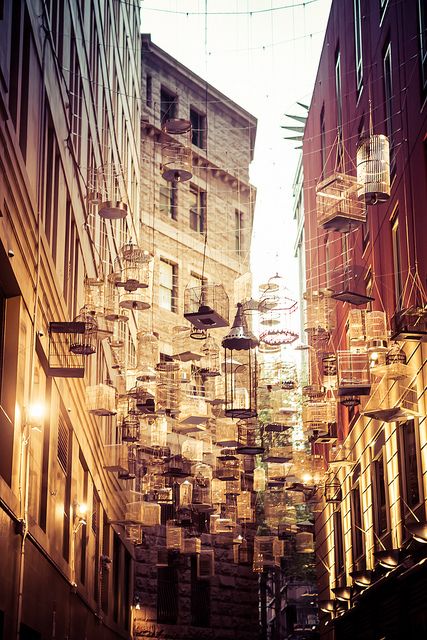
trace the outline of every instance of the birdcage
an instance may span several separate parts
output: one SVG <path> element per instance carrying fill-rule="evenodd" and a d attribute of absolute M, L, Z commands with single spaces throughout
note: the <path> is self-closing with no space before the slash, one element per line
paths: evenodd
<path fill-rule="evenodd" d="M 295 536 L 295 547 L 297 553 L 314 553 L 314 538 L 313 533 L 309 532 L 304 532 L 300 531 Z"/>
<path fill-rule="evenodd" d="M 236 498 L 237 513 L 237 517 L 240 522 L 251 522 L 253 519 L 253 510 L 251 506 L 251 491 L 242 491 Z"/>
<path fill-rule="evenodd" d="M 402 378 L 391 380 L 385 375 L 382 380 L 374 385 L 369 399 L 365 406 L 363 414 L 369 417 L 386 422 L 404 421 L 421 415 L 419 409 L 416 387 L 408 385 L 407 379 Z"/>
<path fill-rule="evenodd" d="M 73 377 L 80 378 L 84 377 L 85 367 L 84 355 L 80 353 L 73 353 L 70 348 L 72 344 L 77 344 L 78 341 L 84 341 L 84 336 L 86 329 L 86 324 L 83 322 L 51 322 L 49 325 L 49 362 L 48 375 L 58 377 Z"/>
<path fill-rule="evenodd" d="M 149 298 L 146 291 L 142 290 L 128 291 L 124 290 L 119 292 L 119 305 L 120 309 L 127 309 L 135 311 L 143 311 L 149 309 L 151 305 Z"/>
<path fill-rule="evenodd" d="M 199 329 L 210 329 L 229 326 L 229 300 L 226 292 L 222 284 L 203 284 L 197 287 L 186 288 L 184 294 L 184 317 L 193 325 Z"/>
<path fill-rule="evenodd" d="M 265 491 L 266 485 L 266 473 L 264 467 L 257 467 L 254 469 L 253 484 L 253 490 L 256 492 L 261 492 Z"/>
<path fill-rule="evenodd" d="M 323 386 L 327 389 L 335 389 L 337 384 L 337 361 L 335 353 L 323 353 L 321 357 L 321 370 L 322 380 Z"/>
<path fill-rule="evenodd" d="M 97 168 L 93 180 L 92 188 L 98 197 L 98 215 L 102 218 L 108 220 L 121 220 L 127 217 L 128 207 L 126 202 L 121 195 L 121 184 L 123 181 L 123 177 L 126 173 L 125 167 L 111 163 Z"/>
<path fill-rule="evenodd" d="M 335 423 L 337 418 L 336 415 L 336 402 L 334 398 L 327 398 L 321 401 L 311 402 L 304 403 L 302 415 L 304 426 L 312 429 L 319 428 L 324 428 L 329 424 Z"/>
<path fill-rule="evenodd" d="M 192 500 L 193 484 L 187 479 L 179 484 L 179 506 L 184 507 L 190 507 Z"/>
<path fill-rule="evenodd" d="M 371 367 L 371 372 L 380 377 L 384 376 L 389 379 L 396 379 L 408 377 L 414 374 L 414 369 L 412 365 L 407 363 L 407 358 L 403 349 L 398 342 L 393 342 L 384 355 L 384 361 L 376 364 L 376 366 Z"/>
<path fill-rule="evenodd" d="M 296 316 L 297 304 L 296 300 L 292 299 L 282 277 L 277 274 L 268 280 L 267 285 L 264 285 L 263 290 L 258 307 L 260 313 L 259 320 L 261 330 L 259 336 L 260 341 L 270 345 L 275 345 L 290 344 L 298 338 L 298 333 L 296 329 Z"/>
<path fill-rule="evenodd" d="M 237 312 L 232 328 L 222 341 L 225 352 L 224 357 L 225 363 L 234 363 L 225 367 L 225 412 L 227 416 L 242 419 L 255 417 L 257 413 L 256 406 L 257 372 L 257 363 L 256 348 L 258 344 L 258 340 L 248 329 L 242 309 L 240 302 L 237 306 Z"/>
<path fill-rule="evenodd" d="M 289 501 L 283 489 L 281 488 L 277 488 L 275 489 L 269 489 L 264 496 L 264 515 L 266 523 L 271 528 L 279 527 L 279 525 L 286 523 L 290 526 L 294 523 L 294 519 L 289 515 L 288 504 Z"/>
<path fill-rule="evenodd" d="M 132 411 L 140 414 L 151 415 L 155 413 L 155 386 L 153 382 L 142 382 L 137 379 L 135 386 L 130 389 L 127 393 L 128 398 L 132 400 Z"/>
<path fill-rule="evenodd" d="M 79 315 L 75 318 L 74 323 L 84 323 L 84 332 L 70 334 L 70 338 L 69 349 L 72 354 L 87 356 L 96 353 L 96 347 L 98 324 L 96 319 L 93 314 L 84 307 L 80 311 Z"/>
<path fill-rule="evenodd" d="M 205 378 L 218 376 L 221 374 L 220 367 L 220 349 L 213 337 L 209 336 L 203 344 L 201 348 L 201 358 L 198 366 L 200 374 Z"/>
<path fill-rule="evenodd" d="M 137 335 L 137 352 L 136 379 L 139 381 L 153 381 L 157 375 L 155 370 L 159 359 L 159 342 L 157 333 L 141 331 Z"/>
<path fill-rule="evenodd" d="M 111 416 L 117 414 L 116 401 L 116 390 L 112 385 L 106 384 L 99 384 L 87 387 L 86 388 L 86 407 L 89 413 L 99 416 Z"/>
<path fill-rule="evenodd" d="M 264 448 L 262 444 L 260 426 L 255 418 L 251 418 L 253 419 L 239 420 L 238 425 L 238 443 L 237 452 L 241 455 L 253 456 L 264 453 Z"/>
<path fill-rule="evenodd" d="M 137 472 L 137 460 L 136 451 L 134 447 L 125 445 L 126 449 L 121 451 L 122 458 L 119 464 L 118 477 L 121 480 L 131 480 L 135 479 Z"/>
<path fill-rule="evenodd" d="M 390 156 L 389 141 L 386 135 L 380 134 L 372 135 L 361 141 L 357 149 L 357 155 L 356 162 L 357 168 L 358 198 L 369 205 L 374 205 L 386 201 L 390 196 Z"/>
<path fill-rule="evenodd" d="M 218 480 L 227 481 L 240 480 L 240 462 L 238 457 L 230 453 L 231 454 L 227 454 L 221 455 L 217 457 L 217 463 L 216 476 Z"/>
<path fill-rule="evenodd" d="M 241 490 L 242 490 L 241 485 L 241 473 L 239 472 L 238 478 L 230 480 L 226 480 L 225 485 L 225 492 L 227 500 L 240 494 Z"/>
<path fill-rule="evenodd" d="M 191 474 L 191 462 L 182 457 L 183 456 L 179 454 L 171 456 L 165 463 L 165 467 L 164 474 L 167 477 L 179 478 L 182 477 L 189 477 Z"/>
<path fill-rule="evenodd" d="M 326 478 L 325 482 L 324 493 L 325 501 L 328 503 L 340 503 L 342 499 L 342 494 L 341 485 L 338 478 L 335 474 L 329 474 Z"/>
<path fill-rule="evenodd" d="M 105 286 L 104 297 L 104 316 L 107 321 L 119 321 L 123 323 L 128 322 L 128 316 L 124 310 L 119 305 L 120 292 L 116 285 L 116 282 L 119 277 L 117 273 L 113 272 L 108 275 Z"/>
<path fill-rule="evenodd" d="M 167 441 L 168 425 L 167 419 L 164 415 L 160 415 L 150 422 L 150 432 L 151 446 L 164 447 L 167 445 Z"/>
<path fill-rule="evenodd" d="M 201 539 L 197 537 L 192 537 L 190 538 L 185 538 L 183 541 L 183 545 L 182 552 L 185 554 L 201 554 Z"/>
<path fill-rule="evenodd" d="M 199 440 L 192 438 L 187 438 L 182 444 L 181 449 L 181 453 L 183 457 L 193 462 L 202 462 L 203 458 L 203 442 Z"/>
<path fill-rule="evenodd" d="M 170 550 L 175 550 L 180 551 L 183 547 L 184 533 L 183 528 L 177 525 L 175 520 L 170 520 L 166 522 L 166 548 Z"/>
<path fill-rule="evenodd" d="M 181 182 L 188 181 L 192 176 L 191 124 L 189 121 L 181 119 L 170 119 L 165 122 L 163 126 L 163 132 L 161 138 L 162 168 L 162 177 L 169 182 Z"/>
<path fill-rule="evenodd" d="M 164 412 L 168 415 L 175 416 L 179 413 L 181 392 L 180 375 L 180 366 L 178 362 L 174 361 L 165 361 L 157 364 L 156 369 L 156 389 L 157 411 Z"/>
<path fill-rule="evenodd" d="M 370 373 L 369 358 L 366 352 L 357 353 L 350 351 L 338 351 L 337 356 L 338 382 L 338 396 L 358 396 L 369 395 L 371 386 L 370 381 Z"/>
<path fill-rule="evenodd" d="M 313 290 L 304 292 L 304 300 L 306 301 L 305 316 L 305 329 L 312 343 L 320 341 L 327 340 L 330 334 L 335 327 L 335 304 L 331 297 L 330 291 L 326 290 Z"/>
<path fill-rule="evenodd" d="M 172 332 L 172 350 L 173 358 L 182 362 L 200 361 L 201 356 L 201 350 L 200 343 L 196 340 L 192 339 L 192 327 L 189 325 L 178 325 L 173 327 Z"/>
<path fill-rule="evenodd" d="M 353 263 L 345 262 L 335 267 L 330 274 L 330 287 L 332 291 L 332 298 L 336 300 L 358 306 L 366 304 L 374 300 L 374 298 L 366 294 L 366 287 L 364 275 L 365 269 L 363 265 L 358 265 Z"/>
<path fill-rule="evenodd" d="M 194 474 L 193 491 L 192 502 L 193 506 L 199 510 L 210 509 L 212 505 L 212 471 L 211 467 L 203 463 L 199 463 L 194 466 Z"/>
<path fill-rule="evenodd" d="M 366 209 L 362 202 L 358 201 L 358 190 L 359 186 L 355 177 L 341 173 L 335 173 L 330 176 L 319 183 L 316 188 L 316 204 L 318 224 L 325 229 L 340 232 L 344 231 L 346 232 L 366 221 Z"/>
<path fill-rule="evenodd" d="M 254 558 L 262 556 L 262 563 L 263 567 L 267 567 L 274 566 L 273 541 L 274 543 L 275 536 L 269 535 L 256 535 L 254 538 Z"/>
<path fill-rule="evenodd" d="M 134 414 L 128 414 L 123 417 L 120 424 L 122 441 L 125 442 L 135 442 L 139 441 L 140 437 L 140 421 L 138 416 Z"/>
<path fill-rule="evenodd" d="M 215 437 L 216 443 L 220 446 L 231 448 L 237 447 L 239 442 L 238 439 L 238 428 L 237 423 L 229 419 L 216 419 L 216 433 Z"/>
<path fill-rule="evenodd" d="M 151 281 L 151 277 L 153 257 L 148 251 L 141 248 L 136 244 L 131 241 L 122 246 L 116 261 L 114 270 L 117 275 L 115 281 L 116 286 L 123 289 L 127 292 L 134 292 L 141 288 L 149 288 Z"/>
<path fill-rule="evenodd" d="M 226 483 L 218 478 L 212 478 L 212 504 L 216 505 L 225 504 L 226 500 Z"/>
<path fill-rule="evenodd" d="M 93 278 L 85 277 L 84 282 L 84 306 L 86 310 L 94 315 L 103 315 L 105 310 L 104 295 L 105 291 L 104 280 L 103 278 Z"/>
<path fill-rule="evenodd" d="M 348 337 L 351 348 L 360 348 L 366 346 L 366 310 L 362 309 L 350 309 L 348 313 Z"/>
<path fill-rule="evenodd" d="M 391 330 L 392 340 L 403 341 L 414 341 L 427 342 L 427 305 L 422 306 L 414 306 L 397 311 L 391 319 L 392 332 Z"/>

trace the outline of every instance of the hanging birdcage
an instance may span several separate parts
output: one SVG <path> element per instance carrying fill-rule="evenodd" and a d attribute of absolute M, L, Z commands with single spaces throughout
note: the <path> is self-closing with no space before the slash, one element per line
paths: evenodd
<path fill-rule="evenodd" d="M 341 483 L 340 483 L 338 478 L 333 474 L 329 474 L 325 481 L 324 495 L 326 503 L 340 503 L 342 499 Z"/>
<path fill-rule="evenodd" d="M 291 298 L 283 279 L 277 273 L 274 277 L 270 278 L 267 284 L 263 286 L 263 290 L 259 301 L 258 310 L 260 314 L 259 319 L 261 330 L 259 336 L 260 341 L 270 345 L 275 345 L 290 344 L 298 338 L 298 334 L 296 330 L 296 318 L 297 302 Z"/>
<path fill-rule="evenodd" d="M 262 558 L 262 563 L 263 567 L 274 566 L 273 541 L 274 543 L 275 536 L 269 535 L 256 535 L 254 538 L 254 558 L 261 556 Z"/>
<path fill-rule="evenodd" d="M 164 447 L 167 445 L 168 423 L 166 418 L 163 414 L 150 421 L 150 436 L 151 440 L 150 444 L 154 447 Z"/>
<path fill-rule="evenodd" d="M 225 487 L 226 501 L 232 497 L 239 495 L 242 489 L 241 484 L 241 473 L 240 470 L 237 479 L 229 479 L 225 481 Z"/>
<path fill-rule="evenodd" d="M 218 345 L 210 335 L 203 344 L 201 348 L 201 358 L 198 366 L 200 373 L 204 378 L 217 376 L 221 375 L 220 368 L 220 350 Z"/>
<path fill-rule="evenodd" d="M 150 308 L 151 304 L 148 297 L 146 293 L 142 290 L 128 291 L 124 290 L 119 292 L 119 305 L 120 309 L 127 309 L 135 311 L 142 311 L 146 310 Z"/>
<path fill-rule="evenodd" d="M 93 278 L 85 277 L 84 282 L 84 306 L 86 310 L 94 315 L 103 315 L 105 310 L 104 295 L 104 280 L 101 278 Z"/>
<path fill-rule="evenodd" d="M 254 469 L 253 484 L 253 490 L 256 492 L 261 492 L 265 491 L 266 485 L 266 475 L 264 467 L 257 467 Z"/>
<path fill-rule="evenodd" d="M 239 420 L 238 425 L 238 443 L 237 452 L 241 455 L 245 455 L 252 456 L 264 453 L 264 448 L 262 444 L 260 426 L 255 418 L 244 420 Z"/>
<path fill-rule="evenodd" d="M 335 389 L 337 384 L 337 361 L 335 353 L 323 353 L 321 359 L 321 368 L 322 382 L 324 387 L 328 389 Z"/>
<path fill-rule="evenodd" d="M 237 312 L 232 328 L 222 341 L 222 345 L 225 350 L 224 358 L 225 362 L 237 363 L 232 366 L 225 366 L 225 412 L 227 416 L 241 419 L 254 417 L 257 415 L 256 404 L 257 374 L 257 363 L 256 348 L 258 344 L 258 340 L 248 329 L 242 309 L 240 302 L 237 306 Z"/>
<path fill-rule="evenodd" d="M 357 353 L 350 351 L 338 351 L 337 356 L 338 382 L 338 394 L 340 397 L 369 395 L 371 386 L 370 379 L 370 373 L 369 358 L 366 352 Z"/>
<path fill-rule="evenodd" d="M 229 300 L 226 292 L 222 284 L 207 284 L 205 283 L 198 287 L 186 288 L 184 294 L 184 317 L 195 327 L 203 330 L 229 326 Z"/>
<path fill-rule="evenodd" d="M 140 421 L 138 416 L 134 414 L 127 414 L 122 420 L 120 425 L 121 429 L 122 439 L 123 442 L 138 442 L 140 438 Z"/>
<path fill-rule="evenodd" d="M 210 466 L 203 463 L 199 463 L 194 466 L 194 476 L 192 502 L 193 506 L 199 510 L 209 510 L 212 506 L 212 470 Z"/>
<path fill-rule="evenodd" d="M 123 459 L 121 462 L 120 467 L 121 467 L 118 471 L 118 478 L 121 480 L 131 480 L 135 479 L 137 472 L 137 462 L 136 449 L 131 446 L 127 446 L 127 451 L 122 451 Z"/>
<path fill-rule="evenodd" d="M 124 166 L 112 164 L 105 164 L 97 168 L 92 179 L 92 185 L 93 192 L 97 195 L 98 209 L 98 215 L 105 220 L 122 220 L 127 216 L 128 208 L 127 204 L 121 194 L 121 185 L 123 182 L 123 176 L 127 174 Z"/>
<path fill-rule="evenodd" d="M 135 386 L 130 389 L 127 393 L 128 398 L 132 400 L 132 408 L 135 413 L 150 415 L 154 414 L 156 409 L 155 398 L 155 390 L 154 383 L 150 382 L 142 382 L 137 379 Z"/>
<path fill-rule="evenodd" d="M 366 346 L 366 309 L 350 309 L 348 313 L 348 333 L 347 333 L 350 346 L 353 349 L 362 348 Z"/>
<path fill-rule="evenodd" d="M 183 457 L 193 462 L 202 462 L 203 458 L 203 442 L 199 440 L 192 438 L 187 438 L 182 444 L 181 449 L 181 453 Z"/>
<path fill-rule="evenodd" d="M 107 278 L 104 299 L 104 316 L 107 321 L 118 321 L 125 324 L 128 320 L 128 316 L 124 310 L 119 305 L 119 290 L 116 285 L 116 283 L 118 276 L 115 272 L 111 272 Z M 120 330 L 117 334 L 117 328 L 115 328 L 114 338 L 120 334 Z"/>
<path fill-rule="evenodd" d="M 179 507 L 190 507 L 192 502 L 193 484 L 187 479 L 179 484 Z"/>
<path fill-rule="evenodd" d="M 106 384 L 99 384 L 87 387 L 86 388 L 86 405 L 88 412 L 98 416 L 111 416 L 117 414 L 116 403 L 116 390 L 113 386 Z"/>
<path fill-rule="evenodd" d="M 155 380 L 156 376 L 156 369 L 159 359 L 159 341 L 157 333 L 141 331 L 137 335 L 137 352 L 136 379 L 139 381 L 144 381 L 146 382 Z"/>
<path fill-rule="evenodd" d="M 185 538 L 183 542 L 183 546 L 182 553 L 192 555 L 201 553 L 201 539 L 197 537 L 193 537 L 189 538 Z"/>
<path fill-rule="evenodd" d="M 163 132 L 161 138 L 162 168 L 162 177 L 169 182 L 182 182 L 190 180 L 192 176 L 191 124 L 189 120 L 173 118 L 166 120 L 163 124 Z"/>
<path fill-rule="evenodd" d="M 166 548 L 170 550 L 175 550 L 180 551 L 183 546 L 183 528 L 177 525 L 175 520 L 169 520 L 166 524 Z"/>
<path fill-rule="evenodd" d="M 199 361 L 201 357 L 201 353 L 200 346 L 197 341 L 192 338 L 192 332 L 193 328 L 189 325 L 178 325 L 172 328 L 172 357 L 177 360 L 184 362 Z"/>
<path fill-rule="evenodd" d="M 226 500 L 226 483 L 218 478 L 212 478 L 212 504 L 216 505 L 225 504 Z"/>
<path fill-rule="evenodd" d="M 227 481 L 240 480 L 240 462 L 239 458 L 231 453 L 227 453 L 217 457 L 217 461 L 216 478 L 223 481 Z"/>
<path fill-rule="evenodd" d="M 366 294 L 366 288 L 364 276 L 365 269 L 363 265 L 357 265 L 346 260 L 341 265 L 337 265 L 330 273 L 330 287 L 332 291 L 332 298 L 336 300 L 358 306 L 366 304 L 373 301 L 373 297 Z"/>
<path fill-rule="evenodd" d="M 335 327 L 335 304 L 331 297 L 331 292 L 327 290 L 313 290 L 305 292 L 303 297 L 306 302 L 305 315 L 305 329 L 312 344 L 328 340 L 330 334 Z"/>
<path fill-rule="evenodd" d="M 72 339 L 70 342 L 69 349 L 71 353 L 78 355 L 90 355 L 96 353 L 96 345 L 98 326 L 97 321 L 93 314 L 84 307 L 80 311 L 79 315 L 75 318 L 74 322 L 84 324 L 84 333 L 79 333 L 71 334 Z"/>
<path fill-rule="evenodd" d="M 238 444 L 238 428 L 236 423 L 230 419 L 216 419 L 216 425 L 215 438 L 217 445 L 230 448 L 235 448 Z"/>
<path fill-rule="evenodd" d="M 326 229 L 341 232 L 346 232 L 366 221 L 366 210 L 362 203 L 358 200 L 358 190 L 359 186 L 355 177 L 341 173 L 335 173 L 330 176 L 318 184 L 316 188 L 316 204 L 318 225 Z"/>
<path fill-rule="evenodd" d="M 182 457 L 180 454 L 172 456 L 166 461 L 165 466 L 164 475 L 167 477 L 177 478 L 184 477 L 189 477 L 191 474 L 191 462 Z"/>
<path fill-rule="evenodd" d="M 251 504 L 251 491 L 242 491 L 236 498 L 237 513 L 237 517 L 240 522 L 251 522 L 253 519 L 253 510 Z"/>
<path fill-rule="evenodd" d="M 372 392 L 370 397 L 364 408 L 363 415 L 386 422 L 391 422 L 406 421 L 414 417 L 421 417 L 419 407 L 416 388 L 408 384 L 407 378 L 401 378 L 392 380 L 385 375 L 382 380 L 373 386 Z"/>
<path fill-rule="evenodd" d="M 131 241 L 123 245 L 116 260 L 115 273 L 117 274 L 115 283 L 117 287 L 122 288 L 128 293 L 136 291 L 141 288 L 148 288 L 150 285 L 152 264 L 153 260 L 152 256 L 148 251 L 141 248 L 136 244 Z"/>
<path fill-rule="evenodd" d="M 414 341 L 427 342 L 427 304 L 418 306 L 414 306 L 397 311 L 391 319 L 392 332 L 392 340 L 405 341 L 410 340 Z"/>
<path fill-rule="evenodd" d="M 314 538 L 313 533 L 309 532 L 299 532 L 295 535 L 296 553 L 314 553 Z"/>
<path fill-rule="evenodd" d="M 389 141 L 386 135 L 380 134 L 372 135 L 361 141 L 357 149 L 357 182 L 359 186 L 358 191 L 358 198 L 369 205 L 374 205 L 386 201 L 390 196 L 390 156 Z"/>
<path fill-rule="evenodd" d="M 180 366 L 178 362 L 174 361 L 164 361 L 157 364 L 156 369 L 156 388 L 157 412 L 163 412 L 173 417 L 178 415 L 180 407 L 181 390 L 180 375 Z"/>

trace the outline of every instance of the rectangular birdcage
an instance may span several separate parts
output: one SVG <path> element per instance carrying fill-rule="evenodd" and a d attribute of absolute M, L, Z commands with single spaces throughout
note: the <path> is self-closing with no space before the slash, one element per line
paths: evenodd
<path fill-rule="evenodd" d="M 70 351 L 70 345 L 76 343 L 76 337 L 81 336 L 85 334 L 85 322 L 51 322 L 49 325 L 49 340 L 48 375 L 55 377 L 69 377 L 80 378 L 84 377 L 85 369 L 85 356 L 80 353 L 74 353 Z"/>
<path fill-rule="evenodd" d="M 303 405 L 303 422 L 304 426 L 309 426 L 312 428 L 317 426 L 321 428 L 336 421 L 336 401 L 333 399 L 327 399 L 323 401 L 313 402 L 308 402 Z"/>
<path fill-rule="evenodd" d="M 366 221 L 366 207 L 363 202 L 359 201 L 357 195 L 359 186 L 357 183 L 356 177 L 341 173 L 335 173 L 330 176 L 318 184 L 316 188 L 316 203 L 318 224 L 324 228 L 330 230 L 339 231 L 348 231 Z"/>
<path fill-rule="evenodd" d="M 373 386 L 373 390 L 369 399 L 365 406 L 364 415 L 376 419 L 386 422 L 405 421 L 414 417 L 421 416 L 420 409 L 418 403 L 416 388 L 408 385 L 405 379 L 398 379 L 392 380 L 385 376 L 380 382 Z"/>
<path fill-rule="evenodd" d="M 195 327 L 201 329 L 209 329 L 228 326 L 229 322 L 229 301 L 228 296 L 222 284 L 203 284 L 200 286 L 186 289 L 184 295 L 184 317 Z"/>
<path fill-rule="evenodd" d="M 306 302 L 305 309 L 305 330 L 308 334 L 310 338 L 318 336 L 327 335 L 335 328 L 335 302 L 331 298 L 330 292 L 326 290 L 313 290 L 304 293 L 304 298 Z"/>
<path fill-rule="evenodd" d="M 374 298 L 366 294 L 366 288 L 364 275 L 366 270 L 362 265 L 348 264 L 343 264 L 331 269 L 330 276 L 330 287 L 332 291 L 332 298 L 344 302 L 358 306 L 365 304 L 374 300 Z"/>
<path fill-rule="evenodd" d="M 200 579 L 207 579 L 215 575 L 215 562 L 214 553 L 213 549 L 207 549 L 205 550 L 201 550 L 200 554 L 197 557 L 197 577 Z"/>
<path fill-rule="evenodd" d="M 117 414 L 116 403 L 116 390 L 112 385 L 100 384 L 86 387 L 86 407 L 89 413 L 99 416 L 111 416 Z"/>
<path fill-rule="evenodd" d="M 157 503 L 142 501 L 136 501 L 138 502 L 127 503 L 125 510 L 125 520 L 134 522 L 146 526 L 153 526 L 161 524 L 161 506 Z"/>
<path fill-rule="evenodd" d="M 409 340 L 414 340 L 423 342 L 427 342 L 427 306 L 414 307 L 416 306 L 397 311 L 391 320 L 392 334 L 392 339 L 400 341 Z"/>
<path fill-rule="evenodd" d="M 337 356 L 338 384 L 338 396 L 355 395 L 369 395 L 371 386 L 370 379 L 370 370 L 369 357 L 366 352 L 357 353 L 350 351 L 338 351 Z"/>

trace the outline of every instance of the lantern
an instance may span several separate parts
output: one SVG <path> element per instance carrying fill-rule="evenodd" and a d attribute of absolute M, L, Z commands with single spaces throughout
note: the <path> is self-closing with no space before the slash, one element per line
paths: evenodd
<path fill-rule="evenodd" d="M 250 418 L 256 416 L 256 403 L 257 371 L 256 348 L 258 344 L 258 340 L 248 329 L 240 302 L 237 306 L 237 312 L 232 328 L 222 341 L 222 345 L 225 350 L 225 362 L 237 362 L 225 368 L 225 412 L 227 416 L 241 418 Z"/>

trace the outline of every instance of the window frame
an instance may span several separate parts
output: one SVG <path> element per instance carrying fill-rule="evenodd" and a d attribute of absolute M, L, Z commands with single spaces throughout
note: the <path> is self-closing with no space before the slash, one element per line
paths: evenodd
<path fill-rule="evenodd" d="M 240 256 L 244 253 L 245 249 L 244 235 L 243 228 L 243 221 L 244 213 L 240 210 L 236 208 L 234 218 L 235 226 L 234 224 L 235 247 L 234 247 L 237 254 Z"/>
<path fill-rule="evenodd" d="M 393 277 L 394 283 L 395 305 L 396 311 L 402 308 L 402 294 L 403 290 L 402 273 L 402 261 L 400 235 L 399 212 L 397 206 L 391 218 L 390 224 L 392 244 Z"/>
<path fill-rule="evenodd" d="M 178 288 L 177 284 L 178 272 L 178 265 L 167 258 L 162 257 L 160 258 L 159 273 L 159 308 L 175 313 L 178 313 Z M 165 284 L 162 283 L 161 264 L 170 266 L 172 271 L 171 274 L 171 287 L 169 287 Z M 167 299 L 171 301 L 169 305 L 162 304 L 162 297 L 161 292 L 167 290 L 168 292 Z"/>
<path fill-rule="evenodd" d="M 206 230 L 206 221 L 207 199 L 207 192 L 203 190 L 194 184 L 190 184 L 189 187 L 190 198 L 189 215 L 189 226 L 191 230 L 199 233 L 204 234 Z M 195 196 L 195 206 L 191 201 L 193 196 Z"/>
<path fill-rule="evenodd" d="M 161 85 L 160 90 L 159 114 L 161 126 L 163 126 L 166 121 L 177 117 L 178 103 L 177 95 L 167 89 L 165 86 Z M 166 104 L 170 105 L 165 109 L 164 105 Z M 167 100 L 163 99 L 167 97 Z"/>
<path fill-rule="evenodd" d="M 343 574 L 345 570 L 345 555 L 343 531 L 343 526 L 341 514 L 341 508 L 337 508 L 333 513 L 334 546 L 335 575 L 336 579 Z"/>
<path fill-rule="evenodd" d="M 194 107 L 195 106 L 190 105 L 190 120 L 192 128 L 191 133 L 191 140 L 193 145 L 203 150 L 206 150 L 207 116 Z"/>
<path fill-rule="evenodd" d="M 351 521 L 352 535 L 352 555 L 353 565 L 357 564 L 365 554 L 364 540 L 363 533 L 364 529 L 363 524 L 363 511 L 361 498 L 360 475 L 360 465 L 357 466 L 353 474 L 352 484 L 350 492 Z"/>
<path fill-rule="evenodd" d="M 172 183 L 159 184 L 159 213 L 166 215 L 172 220 L 177 221 L 178 217 L 177 213 L 178 201 L 178 187 L 176 183 L 172 181 Z"/>
<path fill-rule="evenodd" d="M 422 479 L 420 446 L 419 439 L 419 432 L 415 424 L 415 419 L 411 418 L 403 423 L 399 423 L 399 435 L 400 451 L 399 460 L 401 472 L 401 485 L 402 497 L 404 497 L 404 510 L 405 514 L 411 511 L 415 511 L 424 503 Z M 415 475 L 417 488 L 418 498 L 416 502 L 411 502 L 409 494 L 409 476 L 408 469 L 410 465 L 408 459 L 409 455 L 407 436 L 410 424 L 413 434 L 414 454 L 415 462 Z"/>
<path fill-rule="evenodd" d="M 383 444 L 380 451 L 371 462 L 372 497 L 373 515 L 373 523 L 376 536 L 380 539 L 385 536 L 390 530 L 389 507 L 389 497 L 387 489 L 387 469 Z"/>

